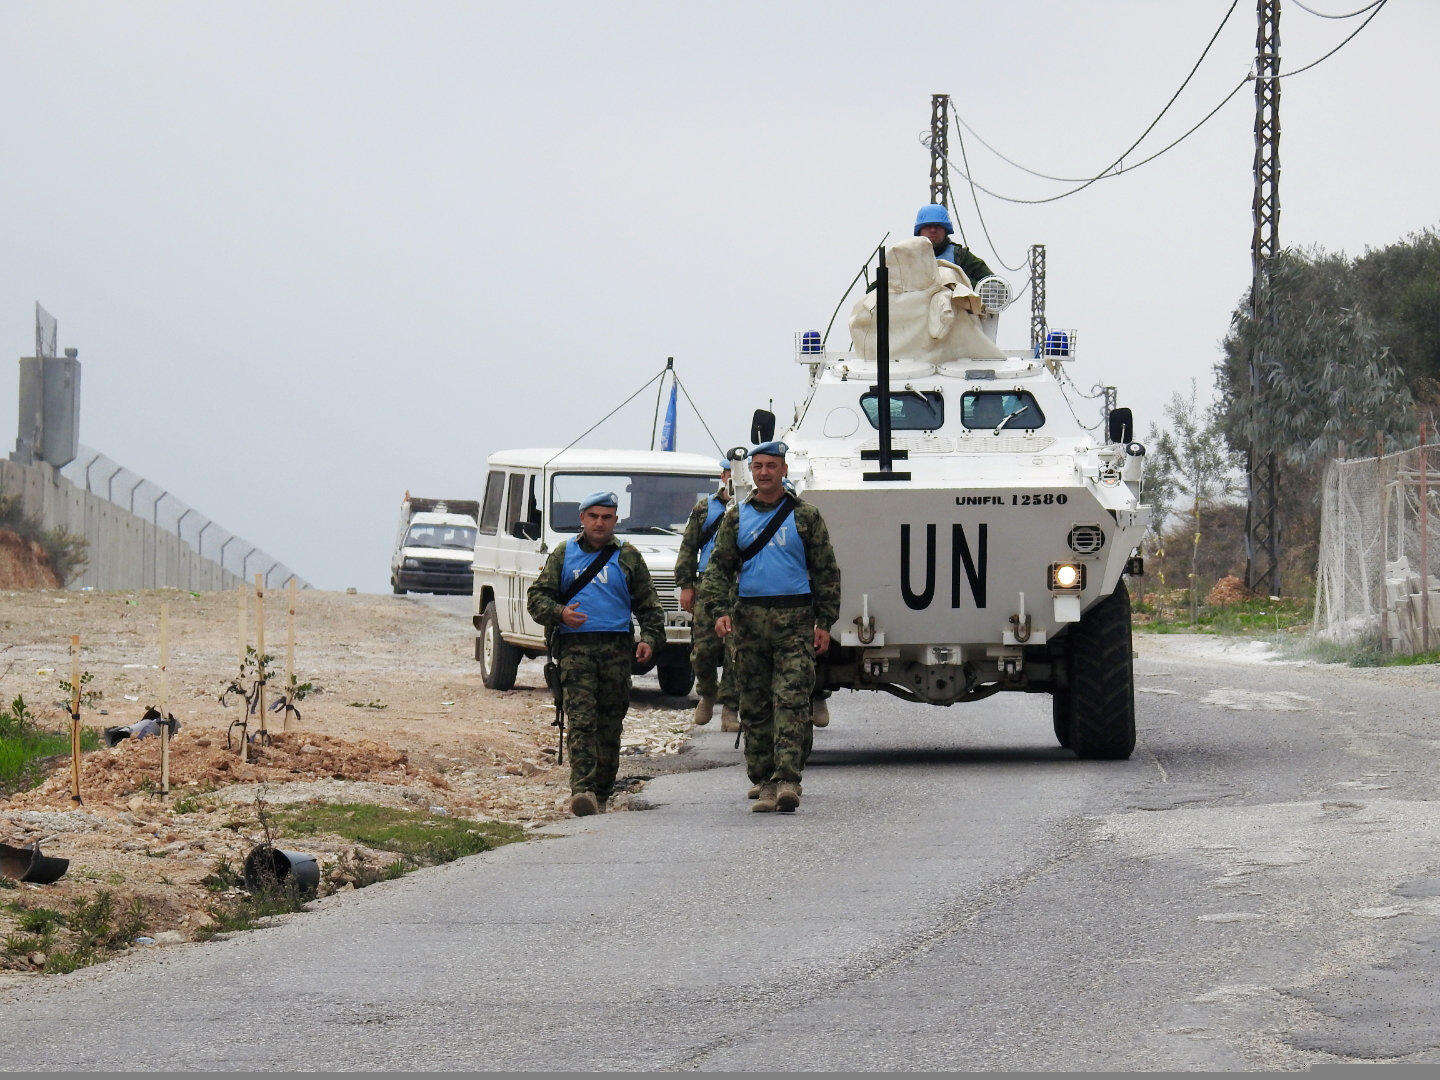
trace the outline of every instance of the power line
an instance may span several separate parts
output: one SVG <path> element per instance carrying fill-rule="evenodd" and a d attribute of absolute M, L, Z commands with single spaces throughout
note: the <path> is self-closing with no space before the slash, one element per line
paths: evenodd
<path fill-rule="evenodd" d="M 1113 169 L 1144 140 L 1167 113 L 1193 79 L 1237 7 L 1239 0 L 1234 0 L 1186 77 L 1164 106 L 1131 145 L 1099 175 L 1103 177 Z M 1083 183 L 1091 181 L 1093 177 L 1069 177 L 1053 176 L 1030 168 L 1009 157 L 990 144 L 955 112 L 952 100 L 951 109 L 957 123 L 968 131 L 984 146 L 1003 160 L 1021 171 L 1040 178 L 1067 183 Z"/>
<path fill-rule="evenodd" d="M 1196 132 L 1219 112 L 1246 84 L 1256 79 L 1254 72 L 1246 74 L 1220 101 L 1193 126 L 1166 146 L 1135 163 L 1117 168 L 1123 157 L 1104 171 L 1083 181 L 1076 187 L 1058 194 L 1042 198 L 1022 198 L 1004 195 L 972 180 L 967 170 L 961 170 L 946 158 L 946 164 L 978 189 L 998 200 L 1014 204 L 1035 205 L 1051 203 L 1078 193 L 1103 179 L 1113 178 L 1134 170 L 1153 161 L 1176 147 Z M 1390 0 L 1376 0 L 1376 4 L 1368 17 L 1350 34 L 1329 51 L 1304 66 L 1268 77 L 1272 80 L 1284 79 L 1312 69 L 1330 58 L 1356 37 L 1384 7 Z"/>
<path fill-rule="evenodd" d="M 968 157 L 965 147 L 963 134 L 957 126 L 956 134 L 965 167 L 965 175 L 970 187 L 972 198 L 983 234 L 992 253 L 998 262 L 1007 270 L 1011 272 L 1017 272 L 1023 267 L 1024 263 L 1014 266 L 1009 265 L 998 252 L 990 233 L 979 202 L 975 182 L 970 179 Z M 953 103 L 950 111 L 954 115 Z"/>
<path fill-rule="evenodd" d="M 1377 0 L 1376 4 L 1372 5 L 1374 9 L 1367 18 L 1363 20 L 1357 28 L 1332 49 L 1315 60 L 1299 68 L 1278 74 L 1275 78 L 1282 79 L 1299 74 L 1317 66 L 1335 54 L 1357 36 L 1383 8 L 1389 0 Z M 1357 15 L 1367 9 L 1361 9 L 1351 15 Z"/>
<path fill-rule="evenodd" d="M 1343 14 L 1330 14 L 1316 10 L 1308 6 L 1300 0 L 1291 0 L 1293 4 L 1308 13 L 1325 19 L 1340 20 L 1352 18 L 1384 3 L 1386 0 L 1377 0 L 1357 10 Z"/>
<path fill-rule="evenodd" d="M 1021 198 L 1003 195 L 971 179 L 969 175 L 947 160 L 948 165 L 978 189 L 998 200 L 1015 204 L 1032 205 L 1051 203 L 1078 193 L 1103 179 L 1117 177 L 1147 164 L 1173 149 L 1196 132 L 1219 112 L 1248 83 L 1255 77 L 1248 73 L 1227 94 L 1223 99 L 1194 125 L 1173 141 L 1147 157 L 1131 165 L 1115 168 L 1090 178 L 1075 188 L 1052 196 L 1041 198 Z"/>

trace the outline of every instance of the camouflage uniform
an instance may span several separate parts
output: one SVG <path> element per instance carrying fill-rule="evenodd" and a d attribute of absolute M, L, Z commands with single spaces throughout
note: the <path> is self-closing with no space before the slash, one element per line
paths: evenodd
<path fill-rule="evenodd" d="M 738 679 L 748 775 L 753 783 L 799 781 L 810 750 L 813 734 L 810 722 L 811 697 L 815 684 L 814 628 L 830 629 L 839 617 L 841 575 L 820 510 L 798 499 L 792 516 L 804 546 L 810 589 L 810 605 L 792 606 L 767 602 L 767 598 L 739 598 L 738 591 L 740 560 L 738 539 L 739 507 L 727 508 L 717 535 L 715 548 L 700 587 L 710 608 L 733 618 Z M 762 511 L 773 505 L 752 494 L 749 501 Z"/>
<path fill-rule="evenodd" d="M 734 635 L 722 640 L 715 632 L 714 625 L 719 614 L 697 594 L 692 615 L 692 632 L 691 661 L 699 696 L 717 701 L 724 707 L 738 709 L 739 697 L 735 685 Z M 681 588 L 695 588 L 698 584 L 699 552 L 710 500 L 709 495 L 698 502 L 688 518 L 679 550 L 675 570 L 677 585 Z M 723 669 L 723 673 L 717 678 L 717 669 Z"/>
<path fill-rule="evenodd" d="M 547 638 L 555 640 L 567 725 L 567 749 L 571 759 L 571 793 L 593 792 L 602 807 L 613 790 L 617 770 L 622 726 L 628 708 L 635 643 L 632 633 L 556 633 L 553 629 L 561 625 L 561 584 L 566 544 L 560 544 L 551 553 L 539 576 L 527 592 L 527 608 L 534 620 L 548 628 Z M 664 614 L 646 563 L 637 548 L 621 542 L 616 560 L 626 575 L 632 612 L 640 624 L 641 636 L 657 655 L 664 642 Z M 565 543 L 577 543 L 586 553 L 598 553 L 582 535 Z"/>

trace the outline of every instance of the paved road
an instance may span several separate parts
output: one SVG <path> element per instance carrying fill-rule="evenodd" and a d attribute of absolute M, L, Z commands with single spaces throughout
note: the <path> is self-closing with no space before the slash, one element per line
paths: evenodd
<path fill-rule="evenodd" d="M 656 809 L 567 823 L 562 838 L 531 842 L 327 900 L 279 927 L 0 992 L 0 1068 L 869 1068 L 1150 1069 L 1294 1067 L 1341 1057 L 1439 1061 L 1440 802 L 1435 801 L 1437 680 L 1424 672 L 1346 672 L 1215 659 L 1151 638 L 1140 666 L 1143 749 L 1126 764 L 1080 763 L 1053 747 L 1046 698 L 1001 698 L 944 713 L 868 696 L 837 696 L 834 725 L 820 733 L 797 816 L 750 815 L 728 741 L 712 731 L 699 736 L 696 760 L 724 766 L 656 779 L 646 790 Z"/>

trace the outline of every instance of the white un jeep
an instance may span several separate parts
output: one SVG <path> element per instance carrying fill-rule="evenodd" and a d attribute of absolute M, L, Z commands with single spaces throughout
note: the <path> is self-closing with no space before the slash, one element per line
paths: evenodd
<path fill-rule="evenodd" d="M 478 520 L 474 567 L 474 625 L 477 631 L 475 651 L 486 687 L 504 690 L 513 688 L 520 659 L 545 654 L 545 631 L 527 612 L 526 596 L 555 546 L 578 536 L 580 500 L 596 490 L 613 490 L 619 498 L 617 536 L 640 550 L 651 573 L 666 619 L 666 643 L 652 662 L 664 693 L 687 695 L 694 681 L 689 659 L 690 615 L 680 609 L 675 582 L 675 563 L 686 520 L 698 499 L 715 491 L 720 472 L 717 458 L 693 454 L 651 451 L 523 449 L 492 453 Z"/>

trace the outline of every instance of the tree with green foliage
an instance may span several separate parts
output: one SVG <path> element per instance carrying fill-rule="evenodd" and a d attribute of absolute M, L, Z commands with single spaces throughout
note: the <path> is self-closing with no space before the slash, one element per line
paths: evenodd
<path fill-rule="evenodd" d="M 1151 448 L 1146 479 L 1146 498 L 1154 508 L 1153 530 L 1162 537 L 1165 521 L 1178 503 L 1188 503 L 1192 527 L 1189 593 L 1192 623 L 1197 615 L 1199 587 L 1198 572 L 1203 513 L 1209 508 L 1230 498 L 1236 493 L 1239 457 L 1229 449 L 1222 429 L 1221 416 L 1216 406 L 1202 407 L 1195 381 L 1191 381 L 1189 397 L 1176 392 L 1164 409 L 1168 428 L 1163 430 L 1153 425 L 1150 431 Z"/>

